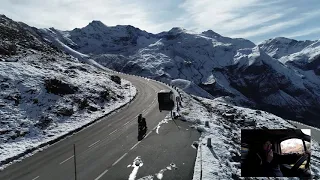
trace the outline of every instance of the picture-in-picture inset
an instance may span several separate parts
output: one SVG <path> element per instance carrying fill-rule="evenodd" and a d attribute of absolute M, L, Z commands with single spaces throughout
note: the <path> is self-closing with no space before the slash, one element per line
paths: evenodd
<path fill-rule="evenodd" d="M 311 177 L 310 169 L 311 131 L 310 129 L 274 129 L 270 130 L 256 129 L 243 129 L 241 132 L 241 177 L 246 177 Z"/>

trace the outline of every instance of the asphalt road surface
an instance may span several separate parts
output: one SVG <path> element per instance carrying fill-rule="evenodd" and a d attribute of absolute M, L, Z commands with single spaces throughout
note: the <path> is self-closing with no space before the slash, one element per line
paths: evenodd
<path fill-rule="evenodd" d="M 179 179 L 183 180 L 192 179 L 194 164 L 197 151 L 191 145 L 193 141 L 198 140 L 200 134 L 195 130 L 190 128 L 188 123 L 176 120 L 176 124 L 172 121 L 162 124 L 158 134 L 155 129 L 159 122 L 164 119 L 168 112 L 159 112 L 156 97 L 159 90 L 168 88 L 164 85 L 137 77 L 124 75 L 120 75 L 133 83 L 138 91 L 136 99 L 118 112 L 111 115 L 75 134 L 74 135 L 62 140 L 46 149 L 31 156 L 18 163 L 14 163 L 0 173 L 0 180 L 70 180 L 75 179 L 75 174 L 73 150 L 73 143 L 76 148 L 77 180 L 100 180 L 127 179 L 131 178 L 136 179 L 142 178 L 148 176 L 152 176 L 156 179 L 163 177 L 164 180 L 175 179 Z M 137 141 L 137 116 L 141 112 L 146 119 L 148 128 L 147 136 L 141 141 Z M 139 155 L 141 162 L 130 167 Z"/>

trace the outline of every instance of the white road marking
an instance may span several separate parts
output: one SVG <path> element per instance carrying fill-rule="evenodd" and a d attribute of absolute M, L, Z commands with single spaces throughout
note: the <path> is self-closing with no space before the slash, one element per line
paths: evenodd
<path fill-rule="evenodd" d="M 112 164 L 113 167 L 115 165 L 124 158 L 128 153 L 125 153 L 124 155 L 120 157 L 117 161 Z"/>
<path fill-rule="evenodd" d="M 139 115 L 140 114 L 136 115 L 133 119 L 136 119 Z"/>
<path fill-rule="evenodd" d="M 73 154 L 72 156 L 61 162 L 60 161 L 60 165 L 64 163 L 74 157 Z"/>
<path fill-rule="evenodd" d="M 89 148 L 100 142 L 100 140 L 99 140 L 95 142 L 89 146 L 88 145 Z"/>
<path fill-rule="evenodd" d="M 125 153 L 124 155 L 120 157 L 117 161 L 116 161 L 111 165 L 113 166 L 115 165 L 123 159 L 128 153 Z M 98 180 L 109 171 L 108 170 L 107 168 L 105 171 L 100 174 L 97 178 L 94 179 L 97 180 Z M 135 148 L 141 141 L 137 142 L 132 148 L 131 147 L 129 151 Z M 151 106 L 148 107 L 150 108 L 144 109 L 142 113 L 143 113 L 151 108 Z M 145 137 L 145 138 L 149 136 L 152 132 L 151 130 Z M 117 130 L 117 129 L 115 130 L 108 135 L 110 135 L 116 132 Z M 155 104 L 154 103 L 156 99 L 156 97 L 152 102 L 151 104 Z M 132 122 L 134 121 L 129 121 L 125 124 L 124 125 L 124 126 L 131 122 Z M 140 115 L 138 115 L 134 117 L 134 119 L 138 117 Z M 152 129 L 154 130 L 157 126 Z M 147 114 L 149 112 L 148 110 Z"/>
<path fill-rule="evenodd" d="M 131 122 L 129 121 L 125 123 L 124 126 L 125 126 L 129 123 Z"/>
<path fill-rule="evenodd" d="M 149 108 L 145 109 L 144 109 L 141 114 L 142 114 Z"/>
<path fill-rule="evenodd" d="M 151 109 L 149 109 L 149 110 L 144 113 L 147 114 L 149 113 Z"/>
<path fill-rule="evenodd" d="M 135 148 L 141 141 L 137 142 L 132 148 L 129 149 L 131 150 Z"/>
<path fill-rule="evenodd" d="M 107 169 L 96 178 L 95 179 L 95 180 L 99 180 L 104 174 L 108 172 L 108 169 Z"/>
<path fill-rule="evenodd" d="M 115 130 L 108 135 L 110 135 L 116 132 L 117 130 L 118 129 Z"/>
<path fill-rule="evenodd" d="M 152 131 L 150 131 L 145 137 L 145 138 L 149 136 L 148 135 L 152 133 Z"/>
<path fill-rule="evenodd" d="M 35 180 L 39 178 L 39 176 L 36 177 L 31 180 Z"/>

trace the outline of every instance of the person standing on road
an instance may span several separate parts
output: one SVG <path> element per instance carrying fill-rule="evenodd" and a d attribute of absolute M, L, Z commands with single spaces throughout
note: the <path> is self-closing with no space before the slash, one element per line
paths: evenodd
<path fill-rule="evenodd" d="M 138 140 L 144 139 L 143 138 L 147 131 L 147 127 L 146 120 L 143 116 L 142 118 L 142 114 L 139 114 L 138 119 Z"/>
<path fill-rule="evenodd" d="M 142 121 L 142 126 L 144 130 L 144 135 L 147 130 L 147 127 L 146 120 L 143 116 Z"/>
<path fill-rule="evenodd" d="M 176 101 L 179 106 L 182 106 L 181 101 L 181 97 L 180 96 L 176 96 Z"/>

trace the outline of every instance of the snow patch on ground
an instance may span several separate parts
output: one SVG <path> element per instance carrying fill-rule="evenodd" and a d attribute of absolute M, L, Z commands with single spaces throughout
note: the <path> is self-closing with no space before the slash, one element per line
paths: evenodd
<path fill-rule="evenodd" d="M 121 106 L 129 102 L 136 93 L 135 87 L 128 81 L 121 79 L 121 85 L 112 81 L 109 74 L 102 70 L 86 64 L 80 63 L 78 60 L 66 55 L 50 55 L 37 52 L 36 53 L 19 58 L 17 62 L 0 62 L 0 115 L 1 119 L 0 128 L 0 155 L 1 169 L 8 165 L 2 163 L 7 159 L 16 156 L 28 150 L 55 139 L 87 124 Z M 60 94 L 48 92 L 47 87 L 48 82 L 54 83 L 51 86 L 53 92 L 55 88 L 59 82 L 63 84 L 60 90 Z M 66 94 L 66 89 L 62 88 L 67 88 L 70 92 Z M 128 90 L 131 89 L 131 98 Z"/>
<path fill-rule="evenodd" d="M 168 170 L 177 169 L 177 166 L 173 163 L 170 164 L 170 165 L 165 168 L 160 170 L 156 175 L 156 177 L 160 180 L 163 178 L 163 173 Z"/>
<path fill-rule="evenodd" d="M 195 124 L 194 126 L 198 131 L 202 132 L 199 142 L 198 152 L 194 172 L 193 180 L 200 180 L 201 164 L 202 161 L 202 180 L 221 179 L 241 179 L 241 168 L 240 163 L 241 153 L 241 149 L 240 145 L 241 141 L 241 129 L 254 129 L 259 128 L 278 129 L 295 128 L 289 122 L 277 116 L 263 111 L 259 111 L 247 108 L 240 107 L 226 103 L 218 99 L 212 100 L 189 95 L 183 92 L 182 93 L 182 101 L 183 107 L 180 112 L 184 119 Z M 312 146 L 311 169 L 313 174 L 319 174 L 320 170 L 320 162 L 315 160 L 320 159 L 320 147 L 318 143 L 312 140 Z M 211 144 L 213 148 L 207 147 L 207 139 L 211 137 Z M 209 123 L 209 127 L 204 126 L 207 120 Z"/>

